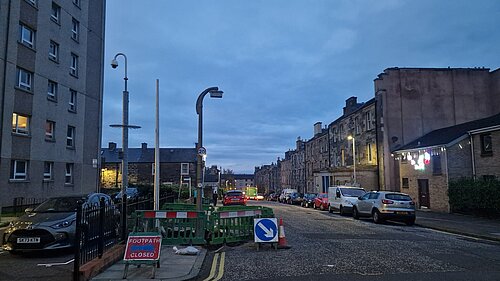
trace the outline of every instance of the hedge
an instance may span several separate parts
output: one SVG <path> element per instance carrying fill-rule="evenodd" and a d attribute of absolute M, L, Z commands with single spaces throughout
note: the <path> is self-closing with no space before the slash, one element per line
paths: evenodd
<path fill-rule="evenodd" d="M 448 192 L 450 205 L 452 212 L 464 213 L 490 217 L 500 217 L 500 180 L 476 180 L 469 178 L 464 178 L 462 179 L 450 182 Z"/>

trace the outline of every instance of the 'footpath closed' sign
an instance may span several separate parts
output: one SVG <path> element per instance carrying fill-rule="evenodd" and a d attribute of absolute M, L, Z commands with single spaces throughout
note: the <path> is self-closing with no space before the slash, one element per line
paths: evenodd
<path fill-rule="evenodd" d="M 139 236 L 129 235 L 126 246 L 124 260 L 158 260 L 160 256 L 161 244 L 161 236 Z"/>

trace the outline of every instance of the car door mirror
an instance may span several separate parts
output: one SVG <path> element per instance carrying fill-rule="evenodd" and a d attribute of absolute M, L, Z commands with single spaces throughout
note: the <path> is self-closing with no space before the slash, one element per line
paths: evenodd
<path fill-rule="evenodd" d="M 34 209 L 32 208 L 27 208 L 25 209 L 25 213 L 29 214 L 27 213 L 32 213 Z"/>

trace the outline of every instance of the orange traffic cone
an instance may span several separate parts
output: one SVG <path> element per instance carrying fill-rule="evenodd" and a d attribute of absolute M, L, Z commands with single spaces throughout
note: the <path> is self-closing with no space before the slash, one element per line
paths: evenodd
<path fill-rule="evenodd" d="M 290 249 L 291 247 L 287 245 L 283 222 L 282 218 L 280 218 L 279 228 L 278 245 L 278 249 Z"/>

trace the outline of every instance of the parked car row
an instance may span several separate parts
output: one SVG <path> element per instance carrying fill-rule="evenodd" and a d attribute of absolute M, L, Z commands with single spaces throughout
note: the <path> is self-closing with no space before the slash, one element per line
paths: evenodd
<path fill-rule="evenodd" d="M 391 220 L 403 222 L 408 225 L 413 225 L 416 219 L 415 208 L 415 203 L 409 195 L 404 193 L 389 191 L 374 191 L 366 192 L 363 188 L 351 186 L 337 186 L 329 188 L 328 193 L 309 193 L 303 194 L 299 193 L 295 190 L 284 190 L 279 196 L 273 195 L 268 197 L 268 200 L 289 204 L 296 204 L 306 208 L 310 207 L 324 211 L 328 210 L 331 214 L 335 211 L 343 215 L 352 214 L 353 218 L 358 219 L 361 217 L 371 217 L 375 223 L 381 223 L 387 220 Z"/>

